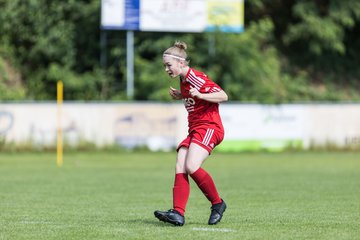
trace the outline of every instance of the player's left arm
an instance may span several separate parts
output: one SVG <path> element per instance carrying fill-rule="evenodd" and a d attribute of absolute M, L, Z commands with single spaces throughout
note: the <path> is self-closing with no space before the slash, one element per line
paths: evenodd
<path fill-rule="evenodd" d="M 203 93 L 199 92 L 196 88 L 191 88 L 189 92 L 191 96 L 200 99 L 210 102 L 217 103 L 224 102 L 228 100 L 228 97 L 226 93 L 222 90 L 221 90 L 217 92 Z"/>

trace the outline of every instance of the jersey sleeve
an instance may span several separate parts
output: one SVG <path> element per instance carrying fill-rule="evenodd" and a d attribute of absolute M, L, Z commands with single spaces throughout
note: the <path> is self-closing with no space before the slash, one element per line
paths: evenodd
<path fill-rule="evenodd" d="M 222 91 L 221 87 L 220 87 L 214 82 L 210 79 L 204 73 L 197 71 L 193 70 L 195 69 L 190 69 L 188 74 L 186 78 L 192 87 L 196 88 L 199 92 L 204 93 L 209 93 L 218 92 Z"/>
<path fill-rule="evenodd" d="M 205 82 L 200 89 L 199 92 L 204 93 L 211 93 L 218 92 L 222 91 L 221 87 L 217 84 L 211 80 L 209 79 L 205 79 Z"/>

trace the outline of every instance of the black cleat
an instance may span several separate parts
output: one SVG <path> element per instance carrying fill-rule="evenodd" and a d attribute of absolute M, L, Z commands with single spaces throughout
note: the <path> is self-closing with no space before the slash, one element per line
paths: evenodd
<path fill-rule="evenodd" d="M 214 225 L 218 223 L 221 219 L 225 211 L 227 206 L 226 205 L 223 199 L 220 199 L 223 201 L 220 203 L 212 205 L 211 210 L 210 218 L 209 219 L 208 224 L 210 225 Z"/>
<path fill-rule="evenodd" d="M 177 211 L 173 209 L 171 209 L 167 211 L 158 211 L 158 210 L 154 212 L 155 217 L 159 219 L 161 221 L 170 223 L 176 226 L 180 226 L 184 225 L 185 221 L 185 218 Z"/>

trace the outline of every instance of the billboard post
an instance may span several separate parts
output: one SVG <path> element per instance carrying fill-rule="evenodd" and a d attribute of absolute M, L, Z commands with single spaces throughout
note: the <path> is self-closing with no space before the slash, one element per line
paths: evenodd
<path fill-rule="evenodd" d="M 127 62 L 126 60 L 127 68 L 127 95 L 128 99 L 133 99 L 134 93 L 134 32 L 130 30 L 128 30 L 126 34 L 126 38 L 127 54 Z"/>

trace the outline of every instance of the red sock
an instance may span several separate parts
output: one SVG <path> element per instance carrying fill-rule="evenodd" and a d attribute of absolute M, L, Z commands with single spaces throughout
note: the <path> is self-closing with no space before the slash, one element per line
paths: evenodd
<path fill-rule="evenodd" d="M 192 174 L 190 175 L 207 198 L 212 204 L 215 204 L 223 202 L 222 201 L 218 193 L 215 185 L 212 178 L 211 177 L 206 171 L 201 168 L 200 168 Z"/>
<path fill-rule="evenodd" d="M 173 209 L 177 210 L 179 212 L 183 215 L 184 215 L 186 206 L 189 196 L 190 192 L 190 188 L 189 184 L 188 175 L 183 173 L 180 173 L 175 175 L 175 180 L 173 190 Z"/>

